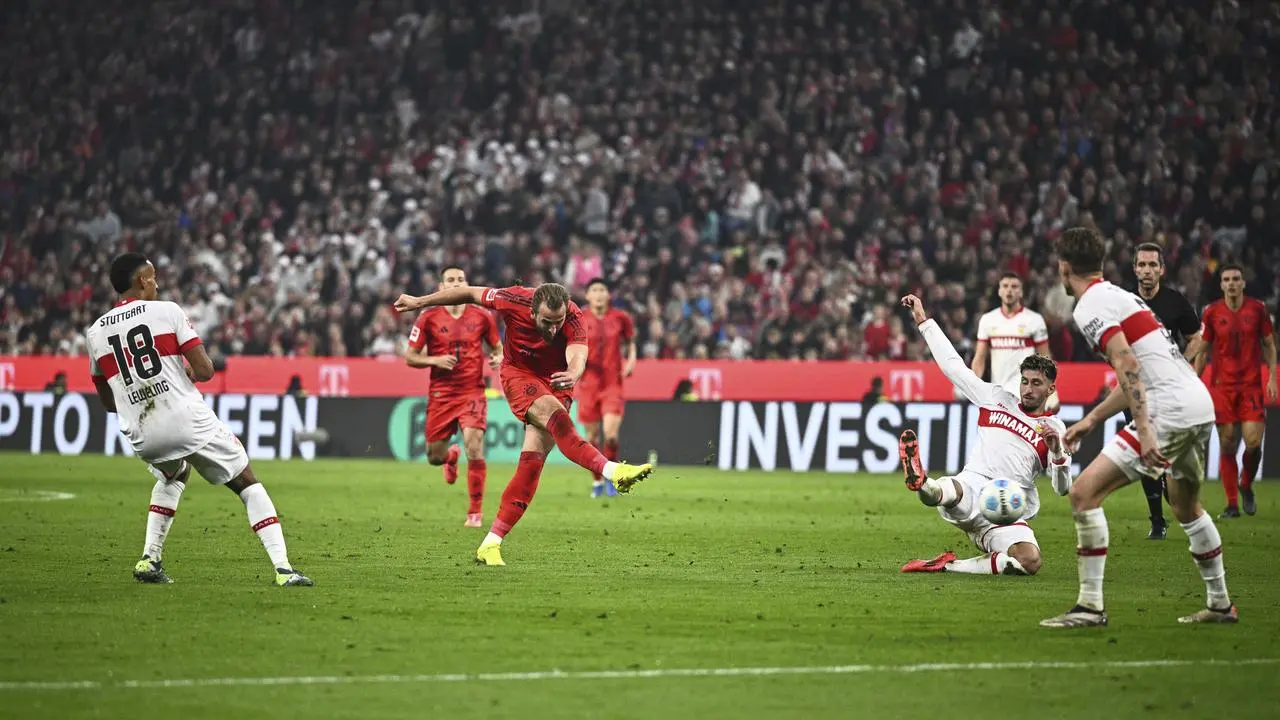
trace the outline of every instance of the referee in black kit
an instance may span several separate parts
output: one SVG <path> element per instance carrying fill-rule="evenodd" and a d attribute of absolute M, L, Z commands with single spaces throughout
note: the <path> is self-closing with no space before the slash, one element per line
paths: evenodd
<path fill-rule="evenodd" d="M 1196 311 L 1182 294 L 1162 284 L 1165 268 L 1162 247 L 1155 243 L 1142 243 L 1135 248 L 1133 270 L 1137 280 L 1137 292 L 1164 326 L 1171 334 L 1179 349 L 1185 352 L 1187 344 L 1200 333 L 1200 321 Z M 1147 539 L 1160 540 L 1166 538 L 1167 524 L 1163 512 L 1164 478 L 1156 479 L 1143 478 L 1142 483 L 1150 511 L 1151 529 Z M 1127 408 L 1124 412 L 1127 421 L 1133 420 Z"/>

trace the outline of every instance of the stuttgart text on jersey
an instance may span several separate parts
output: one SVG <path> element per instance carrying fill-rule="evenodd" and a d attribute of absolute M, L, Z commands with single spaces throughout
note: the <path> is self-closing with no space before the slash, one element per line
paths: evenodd
<path fill-rule="evenodd" d="M 98 327 L 106 327 L 135 318 L 146 310 L 147 305 L 137 305 L 117 314 L 107 314 L 100 318 L 98 322 Z"/>
<path fill-rule="evenodd" d="M 161 395 L 170 391 L 171 387 L 167 380 L 161 379 L 156 383 L 130 391 L 125 395 L 129 402 L 134 405 L 151 400 Z"/>

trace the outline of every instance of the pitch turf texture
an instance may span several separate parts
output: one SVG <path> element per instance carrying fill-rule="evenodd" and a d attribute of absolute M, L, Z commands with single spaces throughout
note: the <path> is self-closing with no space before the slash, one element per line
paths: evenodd
<path fill-rule="evenodd" d="M 1050 717 L 1275 717 L 1280 630 L 1279 504 L 1267 483 L 1259 487 L 1260 516 L 1222 524 L 1230 586 L 1242 610 L 1240 626 L 1183 627 L 1174 619 L 1203 605 L 1203 588 L 1178 529 L 1163 543 L 1146 541 L 1145 506 L 1135 487 L 1108 504 L 1112 543 L 1107 586 L 1112 627 L 1081 632 L 1038 629 L 1036 621 L 1069 608 L 1076 594 L 1074 538 L 1065 501 L 1048 495 L 1036 526 L 1046 558 L 1040 577 L 1014 578 L 898 574 L 902 562 L 950 548 L 971 555 L 965 540 L 906 492 L 897 478 L 806 474 L 724 474 L 708 469 L 665 468 L 628 498 L 592 501 L 582 472 L 550 468 L 529 513 L 504 546 L 507 568 L 476 567 L 471 560 L 483 531 L 462 528 L 466 489 L 444 485 L 436 467 L 368 461 L 256 463 L 283 517 L 293 562 L 317 581 L 316 588 L 275 588 L 264 553 L 232 493 L 193 480 L 184 496 L 165 554 L 173 586 L 139 586 L 129 574 L 141 548 L 150 479 L 140 463 L 122 458 L 0 455 L 0 718 L 125 718 L 156 707 L 170 717 L 434 718 L 1009 717 L 1027 713 Z M 485 519 L 490 520 L 510 468 L 491 467 Z M 1212 507 L 1220 505 L 1220 488 L 1209 486 Z M 33 492 L 74 494 L 57 501 Z"/>

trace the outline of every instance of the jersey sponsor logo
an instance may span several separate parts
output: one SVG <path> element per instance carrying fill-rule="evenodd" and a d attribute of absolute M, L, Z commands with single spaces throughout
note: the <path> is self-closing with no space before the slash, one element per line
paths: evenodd
<path fill-rule="evenodd" d="M 1032 338 L 1026 337 L 1002 336 L 993 336 L 989 338 L 989 344 L 992 349 L 1005 350 L 1015 350 L 1028 348 L 1033 346 Z"/>
<path fill-rule="evenodd" d="M 990 410 L 984 408 L 980 411 L 978 423 L 979 427 L 998 427 L 1009 431 L 1021 437 L 1033 446 L 1037 446 L 1042 440 L 1038 432 L 1015 416 L 1009 413 Z"/>
<path fill-rule="evenodd" d="M 1082 334 L 1091 341 L 1099 336 L 1104 324 L 1104 320 L 1101 318 L 1095 318 L 1088 322 L 1082 329 Z"/>

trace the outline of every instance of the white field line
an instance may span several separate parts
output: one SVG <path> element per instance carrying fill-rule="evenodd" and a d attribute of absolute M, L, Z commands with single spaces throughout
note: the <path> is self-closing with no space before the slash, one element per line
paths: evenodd
<path fill-rule="evenodd" d="M 191 688 L 241 686 L 276 686 L 452 683 L 569 680 L 755 677 L 813 675 L 840 675 L 1037 670 L 1110 670 L 1221 666 L 1233 667 L 1280 664 L 1280 658 L 1256 658 L 1235 660 L 1144 660 L 1097 662 L 1037 661 L 1011 662 L 906 664 L 898 665 L 860 665 L 652 669 L 648 670 L 546 671 L 461 674 L 409 674 L 201 678 L 109 681 L 0 681 L 0 691 L 42 691 Z"/>
<path fill-rule="evenodd" d="M 0 494 L 0 502 L 35 502 L 68 500 L 76 498 L 75 494 L 56 491 L 36 491 L 24 491 L 13 494 Z"/>

